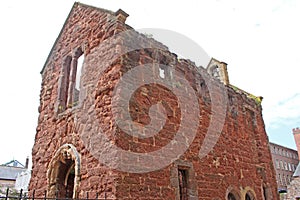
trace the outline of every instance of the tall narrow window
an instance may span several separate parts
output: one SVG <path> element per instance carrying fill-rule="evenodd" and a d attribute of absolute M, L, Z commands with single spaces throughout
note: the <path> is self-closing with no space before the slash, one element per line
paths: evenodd
<path fill-rule="evenodd" d="M 80 84 L 82 69 L 83 64 L 84 60 L 84 58 L 83 53 L 77 60 L 77 65 L 76 76 L 75 83 L 74 94 L 74 98 L 73 103 L 75 107 L 78 103 L 79 99 L 80 88 Z"/>
<path fill-rule="evenodd" d="M 267 188 L 265 187 L 263 187 L 263 192 L 264 200 L 268 200 L 267 195 Z"/>
<path fill-rule="evenodd" d="M 187 170 L 179 169 L 178 170 L 178 176 L 179 186 L 180 200 L 186 200 L 188 199 L 187 190 L 188 186 L 187 188 L 188 180 L 188 174 Z"/>
<path fill-rule="evenodd" d="M 287 162 L 284 162 L 284 169 L 287 170 L 288 170 L 288 167 Z"/>
<path fill-rule="evenodd" d="M 296 165 L 292 164 L 292 169 L 293 173 L 295 170 L 295 166 Z"/>
<path fill-rule="evenodd" d="M 276 158 L 275 162 L 276 164 L 276 168 L 279 169 L 280 169 L 280 165 L 278 160 Z"/>
<path fill-rule="evenodd" d="M 282 178 L 280 173 L 278 176 L 279 178 L 279 182 L 281 186 L 283 183 Z"/>
<path fill-rule="evenodd" d="M 264 197 L 264 200 L 274 199 L 272 192 L 272 188 L 268 186 L 264 185 L 262 188 Z"/>
<path fill-rule="evenodd" d="M 292 171 L 291 165 L 292 164 L 288 163 L 288 167 L 289 171 Z"/>
<path fill-rule="evenodd" d="M 70 107 L 76 106 L 78 104 L 79 90 L 76 90 L 76 80 L 77 72 L 80 71 L 81 71 L 81 67 L 82 66 L 78 67 L 78 60 L 83 54 L 81 48 L 78 48 L 73 54 L 71 65 L 71 67 L 69 77 L 70 75 L 69 82 L 68 95 L 67 106 Z M 82 59 L 81 57 L 80 61 Z M 80 78 L 79 76 L 78 78 Z"/>
<path fill-rule="evenodd" d="M 283 170 L 284 168 L 283 161 L 280 161 L 280 165 Z"/>
<path fill-rule="evenodd" d="M 81 70 L 84 58 L 82 49 L 78 48 L 73 54 L 72 56 L 68 56 L 64 59 L 61 73 L 59 81 L 58 102 L 57 110 L 59 113 L 62 112 L 68 108 L 74 107 L 74 106 L 78 105 L 79 97 L 79 89 L 81 73 Z"/>
<path fill-rule="evenodd" d="M 195 177 L 195 173 L 192 162 L 184 160 L 179 159 L 174 162 L 174 164 L 171 168 L 171 172 L 170 181 L 172 189 L 175 191 L 176 199 L 179 200 L 198 199 L 198 190 L 197 181 Z"/>
<path fill-rule="evenodd" d="M 57 108 L 58 112 L 61 112 L 65 110 L 67 106 L 68 95 L 69 79 L 71 64 L 72 58 L 71 56 L 67 56 L 63 61 L 62 69 L 61 72 L 59 80 L 58 97 L 58 106 Z"/>

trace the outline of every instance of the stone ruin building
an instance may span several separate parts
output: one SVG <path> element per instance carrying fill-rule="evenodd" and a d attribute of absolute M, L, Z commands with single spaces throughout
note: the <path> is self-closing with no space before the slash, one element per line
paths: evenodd
<path fill-rule="evenodd" d="M 114 12 L 78 3 L 75 3 L 69 14 L 41 72 L 42 76 L 38 124 L 32 154 L 33 167 L 29 190 L 36 197 L 43 197 L 46 191 L 48 197 L 127 199 L 166 199 L 263 200 L 278 199 L 275 175 L 262 115 L 261 98 L 256 97 L 230 84 L 226 64 L 213 58 L 207 67 L 196 66 L 193 62 L 179 58 L 162 44 L 147 36 L 139 33 L 125 23 L 128 14 L 121 10 Z M 158 113 L 161 108 L 165 122 L 156 134 L 142 137 L 131 126 L 146 131 L 145 127 L 152 123 L 151 119 L 159 124 L 162 118 Z M 81 74 L 77 73 L 80 67 L 78 61 L 84 58 Z M 135 66 L 144 65 L 139 71 L 134 71 Z M 153 83 L 147 77 L 159 77 Z M 121 113 L 125 110 L 129 113 L 130 119 Z M 129 73 L 137 79 L 130 80 L 131 76 L 125 77 Z M 118 105 L 124 109 L 113 111 Z M 160 83 L 173 83 L 162 87 Z M 127 101 L 122 105 L 122 97 Z M 132 87 L 134 92 L 126 91 Z M 136 134 L 128 134 L 128 130 Z M 130 99 L 125 94 L 131 94 Z M 122 89 L 116 91 L 117 86 Z"/>

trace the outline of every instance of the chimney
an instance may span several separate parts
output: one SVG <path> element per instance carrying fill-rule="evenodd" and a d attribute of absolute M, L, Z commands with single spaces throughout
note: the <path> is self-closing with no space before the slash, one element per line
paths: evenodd
<path fill-rule="evenodd" d="M 300 161 L 300 130 L 297 126 L 297 128 L 294 128 L 293 131 L 294 138 L 296 145 L 298 153 L 298 157 Z"/>
<path fill-rule="evenodd" d="M 125 23 L 126 19 L 129 15 L 124 11 L 121 9 L 119 9 L 119 10 L 115 12 L 115 17 L 116 15 L 117 19 L 123 23 Z"/>
<path fill-rule="evenodd" d="M 26 160 L 25 164 L 25 168 L 28 169 L 29 161 L 29 157 L 27 157 Z"/>

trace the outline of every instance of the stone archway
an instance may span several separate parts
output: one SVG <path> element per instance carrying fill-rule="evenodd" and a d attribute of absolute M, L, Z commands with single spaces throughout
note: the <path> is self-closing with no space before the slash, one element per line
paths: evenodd
<path fill-rule="evenodd" d="M 71 144 L 64 144 L 58 149 L 53 157 L 50 162 L 47 173 L 48 183 L 48 189 L 47 193 L 49 198 L 53 198 L 57 196 L 59 198 L 78 198 L 78 189 L 80 178 L 80 156 L 75 147 Z"/>
<path fill-rule="evenodd" d="M 242 193 L 244 194 L 244 199 L 247 200 L 256 200 L 256 195 L 255 191 L 250 187 L 249 186 L 245 187 L 245 188 Z"/>
<path fill-rule="evenodd" d="M 225 199 L 228 200 L 241 200 L 241 196 L 237 188 L 230 186 L 227 188 L 226 195 Z"/>
<path fill-rule="evenodd" d="M 248 191 L 245 195 L 245 200 L 255 200 L 256 198 L 255 199 L 255 194 L 250 191 Z"/>

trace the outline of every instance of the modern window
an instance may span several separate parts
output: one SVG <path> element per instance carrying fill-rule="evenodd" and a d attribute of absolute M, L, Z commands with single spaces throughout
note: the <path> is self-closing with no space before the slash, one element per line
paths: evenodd
<path fill-rule="evenodd" d="M 282 169 L 284 169 L 284 166 L 282 161 L 280 161 L 281 170 Z"/>
<path fill-rule="evenodd" d="M 293 173 L 295 170 L 295 166 L 296 165 L 292 164 L 292 169 Z"/>
<path fill-rule="evenodd" d="M 278 176 L 279 184 L 283 184 L 282 178 L 280 173 L 279 175 L 278 173 Z"/>
<path fill-rule="evenodd" d="M 278 160 L 275 161 L 276 165 L 276 168 L 279 169 L 280 169 L 280 165 Z"/>
<path fill-rule="evenodd" d="M 292 171 L 291 165 L 292 164 L 288 163 L 288 167 L 289 171 Z"/>
<path fill-rule="evenodd" d="M 288 170 L 288 167 L 286 162 L 284 162 L 284 169 L 287 170 Z"/>

